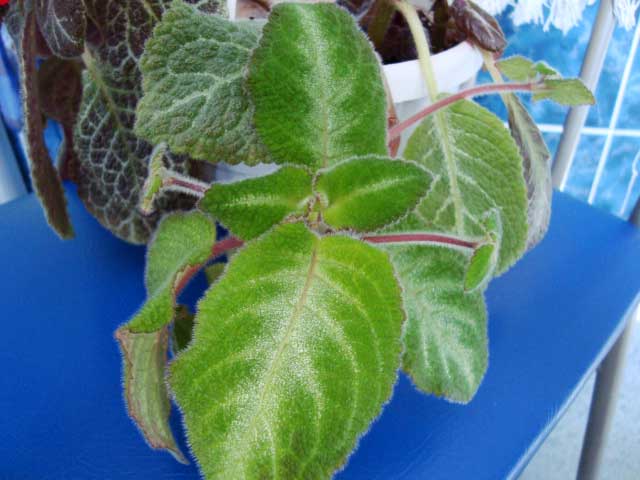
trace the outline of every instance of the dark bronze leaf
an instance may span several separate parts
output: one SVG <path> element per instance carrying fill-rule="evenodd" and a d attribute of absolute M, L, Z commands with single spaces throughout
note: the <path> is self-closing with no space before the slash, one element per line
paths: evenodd
<path fill-rule="evenodd" d="M 87 25 L 86 20 L 86 10 L 83 0 L 35 0 L 35 11 L 38 24 L 44 38 L 52 53 L 60 57 L 66 58 L 77 57 L 83 53 L 85 34 Z"/>
<path fill-rule="evenodd" d="M 506 40 L 503 32 L 496 19 L 470 0 L 454 0 L 449 10 L 459 30 L 466 34 L 468 39 L 482 48 L 493 52 L 502 53 L 506 47 Z"/>

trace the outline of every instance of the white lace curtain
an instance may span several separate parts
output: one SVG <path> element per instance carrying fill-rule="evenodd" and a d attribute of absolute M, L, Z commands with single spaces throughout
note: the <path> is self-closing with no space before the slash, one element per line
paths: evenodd
<path fill-rule="evenodd" d="M 493 15 L 503 12 L 509 6 L 515 6 L 511 16 L 516 25 L 527 23 L 542 24 L 546 30 L 552 26 L 566 32 L 578 24 L 582 16 L 583 11 L 586 6 L 593 4 L 596 0 L 474 0 Z M 613 0 L 615 15 L 620 25 L 627 29 L 632 28 L 635 24 L 635 15 L 640 4 L 640 0 Z"/>

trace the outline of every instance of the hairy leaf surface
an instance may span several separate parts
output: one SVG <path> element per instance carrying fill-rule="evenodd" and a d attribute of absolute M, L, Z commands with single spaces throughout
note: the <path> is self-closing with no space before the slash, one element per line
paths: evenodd
<path fill-rule="evenodd" d="M 485 231 L 481 221 L 483 215 L 494 208 L 500 212 L 503 229 L 497 273 L 503 272 L 521 256 L 525 248 L 527 236 L 527 198 L 521 157 L 513 139 L 498 117 L 471 101 L 462 100 L 426 118 L 411 136 L 404 154 L 405 158 L 416 161 L 430 171 L 434 179 L 426 196 L 414 213 L 427 229 L 444 231 L 464 237 L 484 235 Z"/>
<path fill-rule="evenodd" d="M 250 240 L 262 234 L 289 215 L 297 213 L 303 213 L 311 194 L 312 177 L 305 169 L 294 167 L 284 167 L 274 173 L 263 177 L 244 180 L 236 183 L 226 184 L 216 184 L 209 189 L 199 204 L 200 208 L 208 212 L 232 232 L 244 240 Z"/>
<path fill-rule="evenodd" d="M 163 327 L 159 331 L 148 333 L 132 333 L 128 328 L 124 327 L 115 332 L 122 352 L 123 360 L 123 372 L 126 404 L 129 414 L 140 430 L 151 448 L 158 449 L 166 449 L 181 463 L 189 463 L 178 447 L 168 422 L 171 406 L 166 386 L 164 380 L 164 374 L 167 361 L 168 338 L 167 327 Z"/>
<path fill-rule="evenodd" d="M 503 98 L 507 107 L 509 119 L 509 126 L 523 158 L 524 174 L 527 186 L 528 206 L 527 210 L 528 226 L 527 248 L 529 249 L 536 245 L 545 235 L 550 222 L 552 198 L 552 184 L 550 164 L 550 154 L 539 129 L 517 96 L 507 93 Z"/>
<path fill-rule="evenodd" d="M 160 224 L 155 237 L 149 248 L 145 274 L 147 300 L 140 311 L 127 325 L 132 332 L 153 332 L 172 321 L 175 307 L 175 287 L 189 269 L 201 266 L 209 257 L 216 240 L 215 224 L 204 214 L 195 211 L 187 213 L 178 213 L 167 216 Z"/>
<path fill-rule="evenodd" d="M 34 0 L 37 20 L 43 36 L 52 52 L 57 56 L 67 58 L 80 56 L 84 50 L 84 43 L 87 24 L 87 14 L 84 0 Z"/>
<path fill-rule="evenodd" d="M 497 66 L 503 74 L 514 81 L 525 82 L 534 79 L 539 76 L 557 76 L 558 72 L 553 69 L 543 62 L 534 62 L 527 58 L 519 55 L 516 55 L 502 60 L 496 63 Z"/>
<path fill-rule="evenodd" d="M 551 78 L 545 80 L 542 87 L 535 89 L 533 93 L 533 100 L 539 100 L 548 99 L 560 104 L 568 106 L 585 105 L 591 105 L 595 104 L 595 98 L 590 90 L 584 84 L 580 79 L 571 79 Z"/>
<path fill-rule="evenodd" d="M 60 237 L 65 239 L 72 238 L 74 234 L 67 208 L 66 199 L 59 174 L 53 164 L 44 141 L 44 122 L 41 111 L 36 64 L 36 41 L 37 27 L 34 12 L 29 12 L 24 19 L 20 36 L 20 54 L 21 88 L 25 126 L 27 153 L 32 181 L 36 193 L 42 205 L 48 223 Z"/>
<path fill-rule="evenodd" d="M 250 63 L 249 86 L 255 105 L 255 123 L 262 140 L 268 148 L 275 162 L 301 164 L 316 168 L 327 167 L 351 157 L 369 154 L 386 155 L 386 102 L 379 62 L 370 44 L 353 19 L 345 10 L 329 3 L 307 4 L 284 3 L 274 7 L 259 44 Z"/>
<path fill-rule="evenodd" d="M 203 474 L 209 479 L 265 478 L 328 478 L 340 467 L 390 396 L 400 359 L 403 316 L 399 289 L 386 254 L 354 239 L 340 236 L 318 238 L 302 224 L 286 224 L 255 241 L 234 257 L 225 275 L 200 301 L 193 341 L 170 367 L 170 383 L 184 414 L 191 446 L 199 461 Z"/>
<path fill-rule="evenodd" d="M 268 162 L 268 156 L 252 125 L 253 111 L 245 86 L 244 73 L 251 52 L 258 42 L 260 24 L 248 21 L 232 22 L 219 16 L 205 14 L 181 1 L 176 1 L 157 27 L 148 43 L 141 64 L 145 94 L 138 106 L 136 133 L 153 143 L 167 142 L 173 152 L 188 154 L 195 158 L 215 162 L 256 164 Z"/>
<path fill-rule="evenodd" d="M 135 111 L 142 92 L 139 60 L 144 50 L 144 45 L 152 30 L 170 4 L 170 0 L 132 0 L 125 2 L 110 0 L 85 0 L 86 6 L 101 34 L 102 43 L 90 45 L 83 58 L 88 68 L 83 78 L 84 92 L 75 134 L 75 142 L 79 158 L 78 192 L 89 211 L 106 227 L 123 239 L 135 243 L 146 243 L 162 214 L 172 210 L 192 207 L 195 201 L 180 194 L 170 192 L 163 194 L 156 203 L 157 212 L 147 216 L 138 211 L 139 196 L 147 174 L 147 165 L 153 146 L 134 135 Z M 187 158 L 166 154 L 165 166 L 179 173 L 188 173 Z M 212 6 L 215 2 L 191 1 L 202 9 Z"/>
<path fill-rule="evenodd" d="M 419 389 L 456 402 L 467 402 L 472 399 L 482 380 L 488 364 L 487 315 L 482 292 L 464 293 L 463 281 L 469 259 L 468 254 L 448 248 L 433 246 L 395 246 L 387 248 L 402 286 L 404 307 L 407 315 L 407 323 L 404 334 L 404 346 L 403 367 Z"/>
<path fill-rule="evenodd" d="M 384 226 L 400 218 L 414 208 L 427 191 L 432 178 L 425 170 L 413 163 L 400 160 L 393 160 L 387 157 L 367 156 L 349 160 L 319 173 L 314 189 L 321 197 L 323 219 L 329 226 L 339 229 L 349 228 L 358 231 L 370 231 Z"/>

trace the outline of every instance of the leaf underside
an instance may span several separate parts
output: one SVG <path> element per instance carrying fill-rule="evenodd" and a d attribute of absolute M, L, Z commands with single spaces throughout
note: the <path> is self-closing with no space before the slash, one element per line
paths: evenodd
<path fill-rule="evenodd" d="M 442 231 L 465 237 L 483 236 L 486 232 L 481 221 L 483 215 L 496 208 L 500 214 L 503 227 L 497 273 L 502 273 L 520 257 L 524 251 L 527 237 L 527 198 L 521 158 L 516 144 L 500 119 L 484 108 L 468 100 L 462 100 L 426 118 L 415 131 L 409 141 L 403 156 L 425 167 L 432 175 L 434 179 L 428 192 L 412 216 L 413 223 L 421 223 L 425 229 Z"/>
<path fill-rule="evenodd" d="M 343 463 L 390 395 L 399 364 L 401 327 L 403 322 L 400 293 L 387 257 L 384 253 L 354 239 L 340 236 L 318 238 L 302 224 L 285 224 L 250 244 L 233 258 L 225 276 L 200 300 L 193 342 L 170 367 L 170 383 L 183 412 L 190 442 L 204 475 L 210 479 L 269 478 L 329 478 Z"/>
<path fill-rule="evenodd" d="M 329 226 L 338 229 L 352 229 L 356 231 L 371 231 L 397 220 L 414 208 L 427 190 L 431 179 L 429 174 L 414 163 L 372 155 L 349 160 L 320 173 L 315 183 L 315 191 L 319 193 L 326 206 L 322 211 L 323 219 Z"/>
<path fill-rule="evenodd" d="M 381 78 L 379 62 L 366 38 L 353 19 L 346 11 L 331 4 L 320 3 L 316 4 L 280 4 L 274 7 L 249 66 L 249 86 L 255 106 L 255 124 L 261 138 L 277 163 L 303 164 L 315 169 L 330 166 L 351 157 L 369 154 L 386 155 L 386 97 Z"/>
<path fill-rule="evenodd" d="M 468 255 L 458 251 L 437 246 L 404 246 L 387 248 L 402 287 L 403 302 L 407 317 L 407 322 L 403 338 L 404 342 L 403 368 L 410 376 L 418 388 L 425 392 L 444 397 L 451 401 L 466 403 L 472 399 L 482 380 L 488 364 L 487 315 L 482 292 L 464 293 L 463 281 L 468 260 Z"/>
<path fill-rule="evenodd" d="M 252 165 L 260 162 L 269 163 L 268 155 L 252 126 L 253 112 L 245 86 L 244 73 L 251 52 L 258 42 L 260 24 L 248 21 L 232 22 L 216 15 L 207 15 L 181 1 L 176 1 L 155 30 L 153 36 L 147 44 L 141 64 L 145 94 L 138 106 L 136 129 L 137 134 L 153 143 L 167 142 L 172 151 L 215 163 L 222 161 L 233 164 L 241 162 Z"/>
<path fill-rule="evenodd" d="M 189 463 L 180 450 L 176 443 L 168 421 L 171 409 L 170 401 L 164 380 L 164 374 L 167 361 L 168 335 L 166 327 L 152 333 L 133 333 L 124 326 L 115 333 L 121 349 L 123 360 L 123 372 L 126 404 L 129 414 L 138 427 L 152 449 L 166 449 L 181 463 Z"/>
<path fill-rule="evenodd" d="M 199 203 L 199 207 L 217 219 L 234 234 L 246 241 L 255 238 L 268 230 L 291 214 L 302 213 L 307 201 L 311 195 L 312 176 L 305 170 L 297 167 L 284 167 L 274 173 L 266 176 L 229 184 L 216 184 L 211 187 Z"/>
<path fill-rule="evenodd" d="M 60 237 L 67 239 L 74 236 L 73 230 L 67 209 L 66 199 L 59 174 L 53 164 L 44 141 L 44 123 L 41 111 L 36 64 L 36 41 L 37 27 L 34 12 L 28 12 L 22 24 L 20 56 L 22 97 L 25 120 L 25 127 L 27 151 L 31 176 L 35 191 L 39 198 L 45 213 L 47 221 Z"/>
<path fill-rule="evenodd" d="M 182 274 L 190 268 L 198 268 L 209 259 L 216 237 L 215 224 L 203 213 L 195 211 L 186 213 L 175 213 L 165 217 L 159 225 L 155 236 L 148 250 L 145 277 L 147 301 L 138 314 L 129 322 L 128 327 L 132 332 L 153 332 L 173 321 L 175 305 L 175 287 Z"/>

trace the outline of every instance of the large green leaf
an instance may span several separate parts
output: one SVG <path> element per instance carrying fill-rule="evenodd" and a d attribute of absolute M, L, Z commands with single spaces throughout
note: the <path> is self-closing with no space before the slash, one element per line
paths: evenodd
<path fill-rule="evenodd" d="M 173 321 L 175 305 L 175 287 L 191 269 L 198 268 L 209 258 L 216 240 L 216 225 L 204 214 L 195 211 L 187 213 L 177 213 L 165 217 L 159 226 L 155 237 L 148 251 L 145 277 L 147 300 L 140 311 L 127 325 L 132 332 L 153 332 Z"/>
<path fill-rule="evenodd" d="M 217 219 L 234 234 L 245 240 L 250 240 L 262 234 L 289 215 L 297 213 L 303 213 L 311 194 L 312 177 L 306 170 L 296 167 L 284 167 L 274 173 L 266 176 L 229 184 L 215 184 L 206 192 L 204 197 L 198 205 Z"/>
<path fill-rule="evenodd" d="M 145 94 L 139 103 L 137 112 L 136 133 L 153 143 L 167 142 L 172 151 L 212 162 L 244 163 L 251 164 L 268 161 L 267 153 L 252 126 L 253 112 L 244 83 L 244 72 L 251 52 L 258 42 L 260 24 L 248 21 L 232 22 L 216 15 L 207 15 L 181 1 L 175 1 L 156 28 L 153 37 L 147 42 L 141 64 Z"/>
<path fill-rule="evenodd" d="M 123 358 L 123 372 L 126 404 L 129 414 L 138 427 L 150 446 L 155 449 L 167 449 L 180 463 L 189 463 L 184 456 L 177 445 L 170 427 L 168 420 L 170 414 L 171 406 L 164 378 L 167 359 L 168 339 L 167 326 L 155 332 L 147 333 L 134 333 L 125 327 L 118 330 L 116 336 L 120 346 Z"/>
<path fill-rule="evenodd" d="M 370 44 L 353 19 L 345 10 L 329 3 L 307 4 L 284 3 L 274 7 L 250 64 L 249 85 L 255 105 L 255 123 L 260 135 L 276 162 L 302 164 L 315 168 L 327 167 L 351 157 L 370 154 L 386 155 L 386 102 L 379 62 Z"/>
<path fill-rule="evenodd" d="M 456 402 L 467 402 L 471 400 L 480 384 L 488 365 L 487 318 L 482 291 L 464 293 L 463 282 L 469 258 L 467 253 L 439 246 L 415 246 L 387 247 L 402 287 L 404 307 L 407 315 L 407 323 L 404 334 L 404 346 L 403 367 L 420 389 Z"/>
<path fill-rule="evenodd" d="M 548 228 L 551 214 L 552 192 L 552 184 L 550 164 L 550 154 L 539 129 L 516 95 L 507 93 L 503 98 L 508 111 L 509 121 L 509 126 L 523 158 L 524 174 L 527 186 L 528 206 L 527 210 L 528 226 L 527 248 L 531 248 L 543 238 Z"/>
<path fill-rule="evenodd" d="M 200 300 L 193 341 L 171 366 L 169 381 L 184 415 L 191 447 L 198 458 L 203 474 L 209 479 L 271 478 L 276 479 L 328 478 L 344 464 L 349 454 L 390 396 L 400 362 L 402 317 L 400 292 L 388 259 L 384 253 L 356 240 L 341 236 L 318 238 L 301 224 L 286 224 L 250 244 L 232 260 L 224 277 Z"/>
<path fill-rule="evenodd" d="M 427 191 L 431 178 L 425 170 L 411 162 L 370 155 L 349 160 L 320 173 L 315 183 L 315 190 L 321 197 L 323 220 L 331 227 L 339 229 L 349 228 L 358 231 L 370 231 L 384 226 L 400 218 L 414 208 Z"/>
<path fill-rule="evenodd" d="M 462 236 L 483 236 L 486 232 L 480 219 L 488 212 L 496 208 L 500 212 L 503 229 L 497 273 L 503 272 L 521 256 L 525 248 L 527 237 L 527 198 L 521 158 L 516 144 L 501 120 L 489 111 L 470 101 L 464 99 L 426 118 L 416 130 L 409 140 L 404 156 L 421 164 L 431 172 L 435 179 L 425 197 L 414 213 L 420 218 L 425 228 L 443 231 Z"/>

